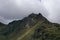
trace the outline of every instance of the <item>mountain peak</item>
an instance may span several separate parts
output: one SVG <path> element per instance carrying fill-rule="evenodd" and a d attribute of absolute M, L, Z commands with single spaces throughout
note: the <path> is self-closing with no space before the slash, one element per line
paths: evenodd
<path fill-rule="evenodd" d="M 36 15 L 38 15 L 33 13 L 28 16 L 28 17 L 32 18 L 36 16 Z"/>
<path fill-rule="evenodd" d="M 34 14 L 34 13 L 30 14 L 29 16 L 25 17 L 22 20 L 15 20 L 15 21 L 13 21 L 8 24 L 9 25 L 1 26 L 1 25 L 4 25 L 3 23 L 0 23 L 0 40 L 7 40 L 8 39 L 8 40 L 15 40 L 16 39 L 16 40 L 19 39 L 20 40 L 21 37 L 21 40 L 32 40 L 33 39 L 33 40 L 35 40 L 35 39 L 38 40 L 38 39 L 41 40 L 41 38 L 43 38 L 43 40 L 47 39 L 46 40 L 50 40 L 50 39 L 53 40 L 53 39 L 55 40 L 54 38 L 56 38 L 56 37 L 59 38 L 59 40 L 60 40 L 60 35 L 59 34 L 60 34 L 60 25 L 59 24 L 53 24 L 48 21 L 40 12 L 39 14 Z M 30 39 L 32 35 L 32 39 Z M 9 37 L 7 38 L 7 37 Z M 51 38 L 49 39 L 49 38 Z M 52 39 L 53 38 L 53 39 Z M 58 40 L 58 39 L 57 39 Z"/>

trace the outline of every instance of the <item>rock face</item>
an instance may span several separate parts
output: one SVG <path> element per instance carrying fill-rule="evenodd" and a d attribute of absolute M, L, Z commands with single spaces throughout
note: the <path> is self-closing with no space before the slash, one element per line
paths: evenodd
<path fill-rule="evenodd" d="M 37 14 L 31 13 L 33 14 L 31 14 L 27 17 L 26 17 L 21 20 L 16 20 L 12 22 L 11 22 L 7 25 L 6 25 L 2 23 L 0 23 L 0 40 L 18 40 L 16 39 L 20 37 L 20 36 L 25 34 L 27 30 L 28 31 L 33 29 L 30 29 L 36 26 L 38 28 L 32 30 L 36 30 L 32 32 L 34 33 L 30 32 L 30 34 L 28 36 L 27 39 L 24 37 L 25 39 L 24 40 L 60 40 L 60 25 L 58 24 L 49 22 L 46 18 L 41 15 L 41 13 Z M 29 36 L 31 33 L 33 35 Z M 41 24 L 38 23 L 42 23 L 43 24 Z M 39 25 L 38 25 L 36 24 L 40 24 Z M 42 22 L 42 21 L 43 21 L 44 22 Z M 29 37 L 29 38 L 28 39 L 28 37 Z"/>

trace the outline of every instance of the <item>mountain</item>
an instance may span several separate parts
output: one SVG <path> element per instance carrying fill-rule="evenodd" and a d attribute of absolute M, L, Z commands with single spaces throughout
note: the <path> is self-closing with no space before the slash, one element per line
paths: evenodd
<path fill-rule="evenodd" d="M 60 40 L 60 24 L 54 23 L 49 22 L 43 15 L 40 14 L 42 13 L 36 14 L 33 13 L 29 15 L 21 20 L 15 20 L 11 22 L 7 25 L 4 24 L 0 22 L 0 40 Z"/>

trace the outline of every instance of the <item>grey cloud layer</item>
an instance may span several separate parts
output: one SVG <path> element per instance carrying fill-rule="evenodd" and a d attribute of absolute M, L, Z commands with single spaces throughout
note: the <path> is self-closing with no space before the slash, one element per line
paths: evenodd
<path fill-rule="evenodd" d="M 33 13 L 37 13 L 41 12 L 47 19 L 53 22 L 57 22 L 60 23 L 60 4 L 59 6 L 60 2 L 59 0 L 41 0 L 41 3 L 40 0 L 0 0 L 0 17 L 1 15 L 0 19 L 1 17 L 0 21 L 4 23 L 7 23 L 11 21 L 11 20 L 20 19 L 21 19 L 26 16 L 33 12 Z M 1 21 L 2 20 L 4 21 Z"/>
<path fill-rule="evenodd" d="M 40 7 L 40 3 L 39 5 L 37 0 L 35 1 L 36 0 L 32 0 L 34 1 L 26 0 L 27 1 L 21 0 L 21 3 L 19 4 L 15 1 L 17 0 L 12 0 L 10 1 L 5 1 L 7 2 L 3 3 L 3 7 L 1 3 L 1 5 L 0 16 L 2 16 L 9 19 L 11 19 L 15 18 L 13 19 L 17 18 L 17 19 L 21 17 L 26 15 L 27 14 L 31 13 L 32 12 L 36 12 L 41 9 Z M 37 5 L 36 6 L 36 4 L 37 4 Z M 40 9 L 39 10 L 39 8 L 40 8 Z M 36 11 L 36 9 L 37 9 L 37 10 Z"/>
<path fill-rule="evenodd" d="M 43 2 L 44 7 L 48 10 L 49 14 L 48 19 L 53 22 L 60 23 L 60 0 L 43 0 L 44 4 Z"/>
<path fill-rule="evenodd" d="M 2 0 L 4 1 L 0 0 L 0 4 L 1 2 L 0 7 L 0 16 L 3 17 L 5 18 L 3 19 L 11 20 L 17 19 L 21 19 L 29 14 L 33 12 L 36 13 L 40 12 L 42 10 L 41 5 L 39 1 L 40 0 L 7 0 L 9 1 L 5 0 L 6 1 Z M 7 20 L 5 20 L 5 21 L 6 21 Z"/>

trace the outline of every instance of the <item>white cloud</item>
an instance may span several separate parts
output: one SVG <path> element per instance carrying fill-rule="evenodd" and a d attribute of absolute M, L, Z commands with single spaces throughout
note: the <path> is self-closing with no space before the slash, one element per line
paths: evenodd
<path fill-rule="evenodd" d="M 40 11 L 46 18 L 48 18 L 50 21 L 52 21 L 52 22 L 60 23 L 60 0 L 41 0 L 41 3 L 40 0 L 0 0 L 0 16 L 2 16 L 3 18 L 0 17 L 1 18 L 0 20 L 3 19 L 4 20 L 3 22 L 6 23 L 11 20 L 15 20 L 15 19 L 22 19 L 24 17 L 30 14 L 30 13 L 34 12 L 34 13 L 39 13 Z M 5 20 L 6 22 L 4 22 Z M 9 20 L 7 21 L 7 20 Z M 1 21 L 2 22 L 2 21 Z"/>
<path fill-rule="evenodd" d="M 7 24 L 12 21 L 14 20 L 11 20 L 5 19 L 5 18 L 0 16 L 0 22 L 5 23 L 3 24 Z"/>
<path fill-rule="evenodd" d="M 3 1 L 1 0 L 0 3 L 1 1 L 0 8 L 0 16 L 4 17 L 6 19 L 13 19 L 11 20 L 17 19 L 21 19 L 26 16 L 33 12 L 36 13 L 38 13 L 42 10 L 40 2 L 36 0 L 7 0 L 9 1 L 5 0 L 6 1 L 5 2 L 4 1 L 4 0 Z M 3 3 L 1 2 L 4 2 L 5 3 Z M 3 6 L 2 7 L 2 5 L 3 5 Z"/>
<path fill-rule="evenodd" d="M 49 16 L 47 16 L 50 21 L 53 22 L 60 23 L 60 0 L 43 0 L 42 5 L 43 3 L 44 7 L 48 10 L 49 14 Z"/>

